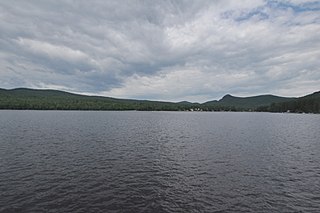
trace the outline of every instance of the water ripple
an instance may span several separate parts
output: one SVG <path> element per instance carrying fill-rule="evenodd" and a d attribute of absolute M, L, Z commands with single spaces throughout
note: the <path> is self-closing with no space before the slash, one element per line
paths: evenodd
<path fill-rule="evenodd" d="M 320 133 L 319 129 L 320 117 L 316 115 L 303 115 L 256 113 L 212 113 L 144 112 L 108 112 L 0 111 L 0 212 L 318 212 L 320 208 Z"/>

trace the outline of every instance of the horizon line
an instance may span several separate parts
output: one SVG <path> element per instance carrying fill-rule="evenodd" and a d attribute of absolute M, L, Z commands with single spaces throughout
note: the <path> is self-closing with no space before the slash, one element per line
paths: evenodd
<path fill-rule="evenodd" d="M 186 102 L 194 104 L 201 104 L 214 101 L 219 101 L 224 98 L 224 97 L 229 96 L 237 98 L 250 98 L 262 96 L 273 96 L 285 98 L 300 98 L 318 92 L 320 92 L 320 90 L 317 90 L 311 93 L 306 94 L 302 96 L 282 96 L 276 95 L 269 93 L 257 95 L 245 96 L 237 96 L 231 95 L 229 92 L 224 95 L 219 99 L 214 99 L 208 100 L 204 102 L 193 102 L 185 100 L 177 101 L 158 100 L 146 99 L 129 98 L 125 98 L 110 96 L 97 95 L 83 92 L 85 93 L 72 92 L 64 90 L 59 89 L 47 88 L 38 88 L 18 87 L 9 89 L 3 88 L 0 87 L 0 90 L 8 90 L 6 91 L 14 90 L 25 89 L 29 90 L 48 91 L 56 91 L 63 92 L 75 95 L 78 95 L 90 97 L 95 97 L 110 98 L 124 100 L 128 100 L 145 101 L 164 102 L 175 103 Z"/>

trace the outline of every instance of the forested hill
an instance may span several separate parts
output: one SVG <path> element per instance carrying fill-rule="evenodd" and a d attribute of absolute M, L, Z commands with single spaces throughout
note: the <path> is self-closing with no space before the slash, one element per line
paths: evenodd
<path fill-rule="evenodd" d="M 263 109 L 260 111 L 280 112 L 286 112 L 303 113 L 301 112 L 308 113 L 320 113 L 320 91 L 319 91 L 312 94 L 296 99 L 292 101 L 288 101 L 279 103 L 272 103 L 267 109 Z"/>
<path fill-rule="evenodd" d="M 258 107 L 264 106 L 268 106 L 273 103 L 278 103 L 295 100 L 297 98 L 290 98 L 282 97 L 271 95 L 264 95 L 248 97 L 236 97 L 228 94 L 224 96 L 221 100 L 217 101 L 210 101 L 203 104 L 209 108 L 228 107 L 233 107 L 237 109 L 238 110 L 250 110 L 254 111 Z"/>
<path fill-rule="evenodd" d="M 0 109 L 19 109 L 42 110 L 124 110 L 163 111 L 257 111 L 280 112 L 295 112 L 320 113 L 320 92 L 318 92 L 298 98 L 289 98 L 270 95 L 264 95 L 249 97 L 238 97 L 227 95 L 217 101 L 211 101 L 201 104 L 184 101 L 176 103 L 172 102 L 166 102 L 142 100 L 120 99 L 108 97 L 80 95 L 56 90 L 41 90 L 33 89 L 19 88 L 10 90 L 0 89 Z"/>
<path fill-rule="evenodd" d="M 0 89 L 0 109 L 23 109 L 46 110 L 147 110 L 183 110 L 181 107 L 185 105 L 168 102 L 147 101 L 139 100 L 119 99 L 107 97 L 79 95 L 56 90 L 39 90 L 33 89 L 19 88 L 10 90 Z"/>

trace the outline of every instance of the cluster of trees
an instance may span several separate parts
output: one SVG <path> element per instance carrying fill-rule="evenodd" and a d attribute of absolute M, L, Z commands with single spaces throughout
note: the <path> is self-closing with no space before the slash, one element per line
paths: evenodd
<path fill-rule="evenodd" d="M 125 110 L 160 111 L 172 111 L 187 110 L 190 106 L 187 104 L 182 104 L 167 102 L 145 101 L 134 100 L 118 99 L 103 97 L 85 96 L 66 93 L 58 91 L 56 92 L 50 91 L 46 92 L 40 91 L 31 91 L 24 89 L 13 91 L 8 91 L 4 90 L 0 91 L 0 109 L 10 109 L 25 110 L 29 109 L 36 110 Z"/>
<path fill-rule="evenodd" d="M 21 98 L 13 99 L 15 98 L 0 99 L 0 109 L 23 109 L 46 110 L 178 110 L 178 107 L 173 104 L 164 104 L 166 103 L 157 104 L 150 102 L 136 102 L 132 101 L 124 102 L 111 101 L 95 100 L 67 99 L 56 98 L 48 99 L 27 98 L 25 99 Z"/>
<path fill-rule="evenodd" d="M 218 101 L 213 101 L 201 104 L 197 103 L 183 102 L 177 103 L 169 102 L 147 101 L 119 99 L 104 97 L 85 96 L 68 93 L 60 91 L 48 90 L 34 90 L 26 89 L 4 90 L 0 90 L 0 109 L 17 109 L 21 110 L 25 109 L 40 110 L 130 110 L 153 111 L 254 111 L 277 112 L 291 112 L 320 113 L 320 91 L 301 98 L 297 98 L 289 99 L 268 95 L 244 98 L 235 97 L 228 95 Z M 271 102 L 275 100 L 279 102 Z"/>
<path fill-rule="evenodd" d="M 315 95 L 313 96 L 305 97 L 297 99 L 293 101 L 278 103 L 273 103 L 269 106 L 259 107 L 258 106 L 257 111 L 278 112 L 284 112 L 303 113 L 320 113 L 320 98 Z"/>

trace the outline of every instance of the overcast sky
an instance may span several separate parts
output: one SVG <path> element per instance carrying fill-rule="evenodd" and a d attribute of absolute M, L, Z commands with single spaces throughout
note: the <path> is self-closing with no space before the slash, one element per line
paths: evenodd
<path fill-rule="evenodd" d="M 179 0 L 173 1 L 97 0 L 28 0 L 15 1 L 3 0 L 0 4 L 0 88 L 14 88 L 19 87 L 59 89 L 71 92 L 126 98 L 178 101 L 184 100 L 201 102 L 220 98 L 227 93 L 239 96 L 245 96 L 261 94 L 272 94 L 286 96 L 300 96 L 320 90 L 320 1 L 308 0 L 288 0 L 284 1 L 270 0 Z"/>

